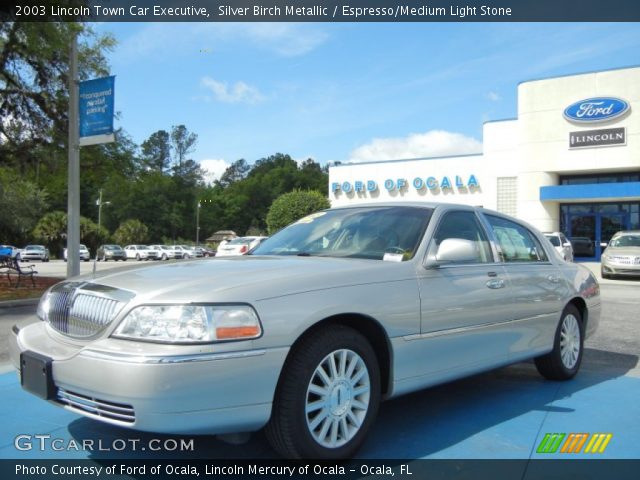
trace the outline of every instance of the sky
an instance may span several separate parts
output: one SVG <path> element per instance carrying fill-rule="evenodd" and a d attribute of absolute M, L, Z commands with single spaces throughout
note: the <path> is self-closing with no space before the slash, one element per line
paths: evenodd
<path fill-rule="evenodd" d="M 640 65 L 640 24 L 529 23 L 105 23 L 94 25 L 97 32 L 111 32 L 119 43 L 108 56 L 115 82 L 116 126 L 124 129 L 139 145 L 155 131 L 183 124 L 199 138 L 191 157 L 207 169 L 209 181 L 218 177 L 230 163 L 242 158 L 250 162 L 282 152 L 301 162 L 309 157 L 320 163 L 370 161 L 477 153 L 482 152 L 482 128 L 483 122 L 517 117 L 517 83 L 533 79 Z"/>

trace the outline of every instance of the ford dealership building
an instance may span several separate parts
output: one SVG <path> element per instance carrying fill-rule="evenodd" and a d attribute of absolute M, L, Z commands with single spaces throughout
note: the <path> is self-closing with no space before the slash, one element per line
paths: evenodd
<path fill-rule="evenodd" d="M 604 243 L 617 231 L 640 228 L 640 68 L 635 67 L 522 82 L 518 87 L 517 118 L 485 123 L 483 129 L 483 154 L 346 164 L 329 168 L 329 197 L 333 206 L 367 202 L 412 201 L 440 201 L 484 206 L 528 221 L 543 231 L 562 231 L 573 241 L 576 258 L 586 260 L 599 260 Z"/>

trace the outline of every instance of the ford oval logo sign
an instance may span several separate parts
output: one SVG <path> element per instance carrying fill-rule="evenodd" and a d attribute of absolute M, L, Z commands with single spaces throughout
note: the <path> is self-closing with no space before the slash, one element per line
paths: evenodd
<path fill-rule="evenodd" d="M 593 123 L 607 121 L 618 117 L 624 114 L 629 108 L 629 104 L 625 101 L 621 99 L 613 97 L 597 97 L 578 101 L 567 107 L 564 111 L 564 116 L 568 121 L 583 123 Z"/>

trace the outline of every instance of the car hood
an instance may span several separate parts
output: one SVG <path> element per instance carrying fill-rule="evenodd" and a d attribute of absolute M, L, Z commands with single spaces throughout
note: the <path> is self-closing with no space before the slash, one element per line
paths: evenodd
<path fill-rule="evenodd" d="M 401 280 L 415 275 L 409 262 L 389 262 L 373 260 L 317 257 L 263 256 L 237 256 L 192 261 L 107 272 L 97 276 L 84 275 L 76 279 L 136 292 L 136 302 L 247 302 L 317 290 L 343 287 L 348 285 L 376 283 Z"/>
<path fill-rule="evenodd" d="M 640 247 L 609 247 L 605 250 L 604 254 L 610 255 L 629 256 L 640 256 Z"/>

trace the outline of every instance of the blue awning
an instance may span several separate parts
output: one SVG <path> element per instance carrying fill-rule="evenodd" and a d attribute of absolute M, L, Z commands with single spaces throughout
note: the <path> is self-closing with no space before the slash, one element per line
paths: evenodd
<path fill-rule="evenodd" d="M 589 201 L 601 200 L 606 201 L 616 201 L 640 199 L 640 182 L 622 182 L 620 183 L 607 183 L 568 185 L 546 186 L 540 187 L 540 201 L 578 201 L 580 200 Z"/>

